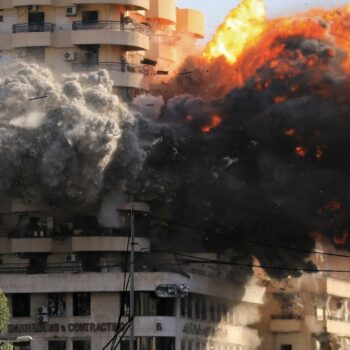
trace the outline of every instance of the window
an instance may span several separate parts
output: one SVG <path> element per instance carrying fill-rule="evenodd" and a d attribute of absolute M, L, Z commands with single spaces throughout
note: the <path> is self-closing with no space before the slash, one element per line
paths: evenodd
<path fill-rule="evenodd" d="M 135 292 L 135 316 L 175 316 L 175 299 L 167 298 L 157 298 L 155 294 L 150 292 Z M 129 293 L 122 293 L 121 304 L 122 310 L 124 315 L 127 315 L 129 306 Z"/>
<path fill-rule="evenodd" d="M 215 302 L 212 298 L 212 300 L 210 300 L 209 309 L 209 315 L 210 321 L 215 321 Z"/>
<path fill-rule="evenodd" d="M 200 297 L 199 295 L 195 295 L 194 298 L 194 307 L 195 315 L 195 319 L 201 319 L 201 302 Z"/>
<path fill-rule="evenodd" d="M 83 11 L 82 14 L 82 22 L 85 23 L 89 23 L 91 24 L 98 23 L 98 11 Z"/>
<path fill-rule="evenodd" d="M 12 316 L 15 317 L 30 317 L 30 294 L 12 294 Z"/>
<path fill-rule="evenodd" d="M 281 346 L 281 350 L 293 350 L 293 349 L 292 345 L 288 344 L 284 344 L 282 345 Z"/>
<path fill-rule="evenodd" d="M 187 304 L 187 316 L 188 318 L 192 318 L 193 316 L 192 306 L 193 302 L 193 296 L 191 293 L 188 297 Z"/>
<path fill-rule="evenodd" d="M 207 305 L 205 296 L 201 296 L 201 318 L 202 320 L 206 320 L 207 318 Z"/>
<path fill-rule="evenodd" d="M 187 303 L 187 298 L 181 298 L 180 303 L 180 316 L 182 317 L 186 317 Z"/>
<path fill-rule="evenodd" d="M 128 350 L 129 348 L 129 340 L 122 340 L 120 344 L 120 350 Z"/>
<path fill-rule="evenodd" d="M 175 316 L 175 299 L 167 298 L 157 298 L 156 301 L 156 316 Z"/>
<path fill-rule="evenodd" d="M 91 294 L 87 292 L 81 292 L 79 293 L 73 293 L 73 316 L 90 316 L 91 300 Z M 79 350 L 81 349 L 76 349 Z"/>
<path fill-rule="evenodd" d="M 66 341 L 62 340 L 50 340 L 48 343 L 48 350 L 66 350 Z"/>
<path fill-rule="evenodd" d="M 187 344 L 187 350 L 193 350 L 193 344 L 192 340 L 189 340 Z"/>
<path fill-rule="evenodd" d="M 48 295 L 48 306 L 49 316 L 52 317 L 59 317 L 66 316 L 66 298 L 65 294 L 57 293 L 52 293 Z"/>
<path fill-rule="evenodd" d="M 20 342 L 22 343 L 14 343 L 13 346 L 13 350 L 30 350 L 30 342 L 22 342 L 24 343 Z"/>
<path fill-rule="evenodd" d="M 4 18 L 3 18 L 3 15 L 0 15 L 0 22 L 3 22 Z M 0 222 L 1 225 L 1 222 Z M 0 220 L 1 221 L 1 220 Z"/>
<path fill-rule="evenodd" d="M 73 340 L 72 345 L 73 343 L 73 350 L 90 350 L 91 348 L 91 343 L 89 339 L 87 340 Z"/>
<path fill-rule="evenodd" d="M 186 341 L 185 340 L 181 340 L 181 350 L 186 350 Z"/>
<path fill-rule="evenodd" d="M 320 307 L 315 307 L 315 312 L 317 321 L 321 321 L 325 320 L 325 312 L 324 308 Z"/>

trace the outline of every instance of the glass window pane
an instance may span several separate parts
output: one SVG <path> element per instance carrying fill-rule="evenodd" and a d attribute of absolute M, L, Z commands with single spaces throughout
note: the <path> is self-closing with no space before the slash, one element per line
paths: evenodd
<path fill-rule="evenodd" d="M 73 350 L 89 350 L 91 349 L 91 345 L 90 340 L 73 340 Z"/>
<path fill-rule="evenodd" d="M 12 302 L 12 316 L 15 317 L 30 317 L 30 294 L 26 294 L 22 293 L 24 294 L 12 294 L 11 298 Z"/>
<path fill-rule="evenodd" d="M 49 341 L 48 344 L 48 350 L 66 350 L 66 341 L 62 340 L 59 341 L 57 340 L 53 341 Z"/>
<path fill-rule="evenodd" d="M 48 296 L 48 306 L 49 316 L 52 317 L 59 317 L 66 316 L 66 295 L 61 293 L 50 293 Z"/>
<path fill-rule="evenodd" d="M 90 316 L 91 300 L 91 294 L 87 292 L 82 292 L 80 293 L 73 293 L 73 316 Z"/>

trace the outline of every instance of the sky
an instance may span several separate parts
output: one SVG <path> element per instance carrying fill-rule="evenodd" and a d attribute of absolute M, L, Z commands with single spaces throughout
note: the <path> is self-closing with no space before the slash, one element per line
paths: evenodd
<path fill-rule="evenodd" d="M 205 14 L 206 20 L 206 36 L 205 41 L 209 40 L 217 27 L 222 21 L 227 13 L 239 3 L 239 0 L 177 0 L 177 7 L 192 8 L 200 10 Z M 274 17 L 300 11 L 308 10 L 314 7 L 324 7 L 329 8 L 350 3 L 350 0 L 295 0 L 291 1 L 285 0 L 266 0 L 267 9 L 269 17 Z"/>

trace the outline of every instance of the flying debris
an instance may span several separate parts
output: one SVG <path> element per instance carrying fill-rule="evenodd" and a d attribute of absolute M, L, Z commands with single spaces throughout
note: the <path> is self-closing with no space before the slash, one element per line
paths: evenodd
<path fill-rule="evenodd" d="M 36 100 L 43 99 L 48 97 L 48 95 L 43 95 L 45 96 L 43 96 L 34 97 L 27 100 L 31 101 Z"/>

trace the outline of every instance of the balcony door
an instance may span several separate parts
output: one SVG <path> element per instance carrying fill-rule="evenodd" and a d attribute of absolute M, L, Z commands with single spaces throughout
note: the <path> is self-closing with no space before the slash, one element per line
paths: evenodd
<path fill-rule="evenodd" d="M 83 11 L 81 21 L 82 19 L 83 25 L 97 25 L 98 23 L 98 11 Z"/>
<path fill-rule="evenodd" d="M 45 13 L 43 12 L 28 12 L 28 31 L 33 32 L 41 32 L 45 30 Z"/>

